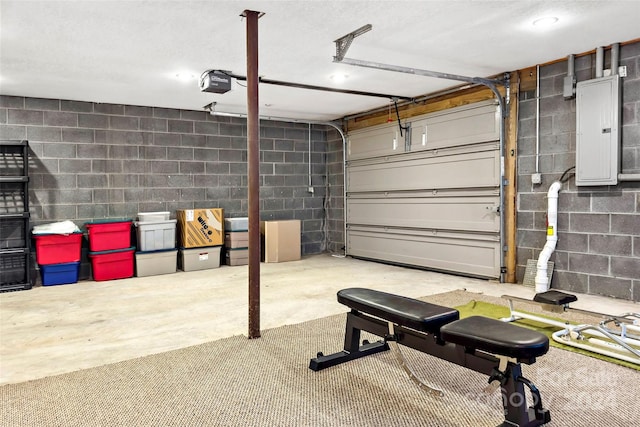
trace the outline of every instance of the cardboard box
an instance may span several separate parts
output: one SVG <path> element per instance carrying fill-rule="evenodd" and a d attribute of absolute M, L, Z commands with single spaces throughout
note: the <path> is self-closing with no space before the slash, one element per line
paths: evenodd
<path fill-rule="evenodd" d="M 261 233 L 261 249 L 262 261 L 268 263 L 273 263 L 297 260 L 301 259 L 301 245 L 300 241 L 301 235 L 301 229 L 300 220 L 284 220 L 282 221 L 262 221 L 260 225 Z"/>
<path fill-rule="evenodd" d="M 207 269 L 218 268 L 220 265 L 221 246 L 216 247 L 208 247 L 189 249 L 180 249 L 179 253 L 178 264 L 180 269 L 186 272 Z"/>
<path fill-rule="evenodd" d="M 223 213 L 223 209 L 219 208 L 210 208 L 206 209 L 198 209 L 176 210 L 178 241 L 178 246 L 185 248 L 189 248 L 211 246 L 221 246 L 224 242 Z"/>
<path fill-rule="evenodd" d="M 239 248 L 248 248 L 248 231 L 225 231 L 225 242 L 224 244 L 226 248 L 234 249 Z"/>
<path fill-rule="evenodd" d="M 241 249 L 227 249 L 225 252 L 225 261 L 226 265 L 232 266 L 243 265 L 248 265 L 248 248 L 243 248 Z"/>

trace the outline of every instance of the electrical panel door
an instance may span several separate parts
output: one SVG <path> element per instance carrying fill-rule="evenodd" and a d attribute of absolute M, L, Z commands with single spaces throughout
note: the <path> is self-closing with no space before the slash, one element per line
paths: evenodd
<path fill-rule="evenodd" d="M 612 185 L 617 184 L 620 139 L 619 118 L 620 92 L 618 75 L 605 77 L 577 83 L 576 93 L 576 185 L 581 186 Z"/>

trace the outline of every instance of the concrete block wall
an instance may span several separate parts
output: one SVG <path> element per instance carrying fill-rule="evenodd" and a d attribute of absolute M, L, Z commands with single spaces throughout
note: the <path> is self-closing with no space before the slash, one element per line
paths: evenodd
<path fill-rule="evenodd" d="M 175 209 L 222 207 L 226 217 L 247 216 L 247 148 L 245 119 L 212 116 L 205 112 L 150 107 L 9 96 L 0 96 L 0 139 L 27 139 L 30 144 L 30 205 L 32 225 L 72 219 L 79 227 L 88 221 L 107 218 L 135 218 L 138 212 L 170 211 L 175 219 Z M 260 207 L 262 220 L 300 219 L 302 227 L 302 254 L 316 254 L 328 249 L 325 225 L 327 126 L 267 121 L 261 121 L 260 136 Z M 309 174 L 314 192 L 309 192 Z"/>
<path fill-rule="evenodd" d="M 640 301 L 640 182 L 622 182 L 614 186 L 577 187 L 572 177 L 563 186 L 559 195 L 558 232 L 557 248 L 551 259 L 555 264 L 551 287 L 557 289 Z M 535 171 L 536 91 L 520 93 L 518 152 L 517 251 L 517 278 L 520 283 L 524 276 L 527 260 L 537 258 L 546 240 L 546 227 L 547 191 L 552 182 L 561 178 L 563 172 L 576 164 L 576 100 L 565 100 L 562 93 L 563 80 L 567 72 L 567 61 L 562 61 L 540 68 L 540 112 L 539 169 L 542 175 L 542 185 L 532 185 L 531 176 Z M 622 121 L 621 173 L 640 173 L 640 42 L 621 46 L 620 65 L 627 67 L 627 77 L 623 78 L 621 115 Z M 595 55 L 576 57 L 575 63 L 578 82 L 594 78 Z M 605 68 L 609 67 L 610 51 L 606 51 Z"/>

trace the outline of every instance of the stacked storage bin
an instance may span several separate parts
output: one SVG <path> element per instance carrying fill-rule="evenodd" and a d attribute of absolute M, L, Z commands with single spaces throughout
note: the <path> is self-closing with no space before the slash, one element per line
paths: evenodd
<path fill-rule="evenodd" d="M 83 235 L 81 231 L 65 234 L 32 234 L 36 244 L 36 260 L 40 268 L 42 284 L 44 286 L 56 285 L 77 283 L 79 275 L 82 239 Z"/>
<path fill-rule="evenodd" d="M 170 212 L 144 212 L 138 214 L 138 220 L 135 224 L 137 231 L 137 251 L 135 255 L 136 261 L 136 276 L 140 277 L 164 274 L 175 273 L 177 269 L 176 226 L 176 220 L 169 219 Z"/>
<path fill-rule="evenodd" d="M 87 230 L 89 243 L 89 257 L 91 261 L 93 278 L 96 281 L 101 281 L 119 279 L 133 277 L 134 269 L 134 255 L 135 247 L 131 247 L 131 230 L 132 220 L 107 220 L 103 221 L 91 222 L 84 224 Z"/>
<path fill-rule="evenodd" d="M 244 265 L 248 264 L 248 217 L 242 217 L 240 218 L 233 218 L 225 219 L 225 263 L 231 266 Z"/>
<path fill-rule="evenodd" d="M 224 241 L 223 218 L 223 210 L 219 208 L 207 208 L 205 209 L 190 209 L 177 211 L 178 227 L 179 232 L 178 239 L 179 248 L 178 267 L 184 271 L 191 271 L 218 268 L 220 264 L 221 248 Z"/>

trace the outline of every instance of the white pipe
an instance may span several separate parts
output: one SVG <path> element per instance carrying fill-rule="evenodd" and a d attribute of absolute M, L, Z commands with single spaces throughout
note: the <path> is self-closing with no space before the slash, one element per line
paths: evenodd
<path fill-rule="evenodd" d="M 611 75 L 616 75 L 618 74 L 619 64 L 619 60 L 620 44 L 618 43 L 613 43 L 611 49 Z"/>
<path fill-rule="evenodd" d="M 549 281 L 547 275 L 547 266 L 550 258 L 555 249 L 558 237 L 557 232 L 558 194 L 562 185 L 559 181 L 555 181 L 549 188 L 547 196 L 548 200 L 547 223 L 547 239 L 544 247 L 538 258 L 537 265 L 537 270 L 535 278 L 535 289 L 536 293 L 546 292 L 549 288 Z"/>
<path fill-rule="evenodd" d="M 535 126 L 536 124 L 535 147 L 535 173 L 537 174 L 541 171 L 539 170 L 540 152 L 540 66 L 536 64 L 536 119 Z"/>
<path fill-rule="evenodd" d="M 312 156 L 312 139 L 311 135 L 312 131 L 311 127 L 311 123 L 308 123 L 308 132 L 309 136 L 308 141 L 308 153 L 309 157 L 308 162 L 308 192 L 313 193 L 312 180 L 312 168 L 311 164 Z"/>
<path fill-rule="evenodd" d="M 618 174 L 618 180 L 621 181 L 640 181 L 640 173 L 636 174 L 628 173 L 620 173 L 622 174 Z"/>
<path fill-rule="evenodd" d="M 596 59 L 595 74 L 595 78 L 599 78 L 603 77 L 604 61 L 604 48 L 602 47 L 597 47 L 596 50 Z"/>

